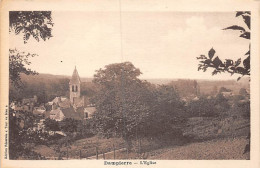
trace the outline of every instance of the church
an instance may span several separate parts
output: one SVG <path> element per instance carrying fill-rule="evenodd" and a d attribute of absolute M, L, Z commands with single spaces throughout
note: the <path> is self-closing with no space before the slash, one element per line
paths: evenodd
<path fill-rule="evenodd" d="M 48 102 L 48 105 L 51 106 L 51 110 L 47 112 L 46 117 L 50 117 L 49 118 L 57 121 L 61 121 L 67 118 L 72 118 L 78 120 L 86 120 L 92 117 L 92 116 L 96 109 L 95 108 L 91 103 L 90 105 L 89 99 L 85 96 L 81 96 L 81 81 L 77 70 L 75 66 L 75 68 L 69 83 L 69 98 L 64 96 L 59 97 L 55 97 L 52 101 Z"/>

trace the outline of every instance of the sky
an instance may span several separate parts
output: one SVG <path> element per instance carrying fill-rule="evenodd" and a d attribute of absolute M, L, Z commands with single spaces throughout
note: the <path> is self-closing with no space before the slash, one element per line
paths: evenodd
<path fill-rule="evenodd" d="M 207 72 L 197 71 L 199 61 L 195 58 L 202 54 L 206 55 L 212 46 L 216 51 L 216 54 L 222 59 L 232 59 L 245 58 L 244 54 L 248 51 L 249 41 L 239 37 L 239 31 L 221 30 L 224 28 L 233 25 L 238 25 L 245 26 L 241 18 L 235 16 L 235 12 L 147 12 L 122 12 L 120 17 L 120 12 L 91 12 L 53 11 L 52 15 L 54 26 L 52 31 L 53 37 L 48 40 L 38 42 L 32 38 L 24 45 L 22 35 L 16 35 L 11 31 L 9 42 L 10 48 L 15 48 L 20 51 L 28 52 L 37 54 L 39 55 L 29 60 L 33 63 L 28 67 L 38 72 L 59 75 L 72 75 L 75 65 L 81 77 L 92 77 L 99 68 L 104 68 L 107 64 L 129 61 L 141 70 L 143 79 L 159 78 L 178 79 L 176 78 L 193 79 L 237 79 L 235 75 L 231 77 L 229 74 L 224 74 L 212 76 L 210 70 Z"/>

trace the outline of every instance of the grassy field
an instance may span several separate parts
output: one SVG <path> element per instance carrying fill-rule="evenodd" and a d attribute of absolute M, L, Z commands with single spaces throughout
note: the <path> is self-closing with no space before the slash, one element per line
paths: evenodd
<path fill-rule="evenodd" d="M 126 146 L 124 140 L 120 138 L 110 138 L 108 139 L 96 137 L 87 138 L 75 141 L 68 149 L 68 155 L 69 159 L 96 159 L 96 153 L 98 150 L 98 159 L 114 159 L 114 148 L 115 150 L 115 159 L 144 159 L 179 160 L 191 160 L 189 159 L 198 160 L 228 160 L 234 159 L 236 160 L 249 159 L 250 153 L 243 154 L 245 146 L 248 142 L 247 136 L 250 130 L 250 124 L 248 119 L 228 117 L 224 118 L 195 118 L 191 118 L 188 123 L 189 125 L 184 133 L 188 138 L 175 137 L 175 135 L 170 135 L 171 139 L 163 137 L 159 137 L 152 139 L 141 139 L 141 153 L 138 153 L 138 142 L 134 140 L 132 142 L 132 149 L 128 153 L 125 148 Z M 58 159 L 59 153 L 54 152 L 55 146 L 53 145 L 48 147 L 44 145 L 39 145 L 34 148 L 34 151 L 39 153 L 49 159 Z M 67 160 L 67 148 L 62 146 L 61 151 L 63 151 L 62 158 Z"/>
<path fill-rule="evenodd" d="M 221 118 L 221 117 L 217 118 L 203 117 L 198 117 L 190 118 L 188 121 L 188 125 L 184 130 L 184 135 L 193 137 L 196 139 L 201 139 L 205 140 L 212 139 L 216 139 L 225 137 L 232 138 L 242 136 L 247 136 L 250 131 L 250 120 L 242 117 L 238 117 L 234 119 L 232 116 L 228 116 L 230 117 Z"/>
<path fill-rule="evenodd" d="M 153 152 L 149 153 L 148 159 L 172 160 L 244 160 L 248 160 L 250 156 L 249 153 L 247 153 L 243 154 L 244 150 L 245 147 L 248 141 L 247 141 L 246 137 L 239 137 L 241 138 L 227 139 L 229 138 L 221 139 L 217 139 L 209 141 L 203 142 L 194 143 L 186 145 L 163 149 L 153 151 Z"/>
<path fill-rule="evenodd" d="M 108 138 L 110 139 L 100 138 L 96 136 L 95 137 L 87 138 L 75 141 L 70 147 L 68 150 L 70 160 L 71 159 L 80 159 L 80 155 L 81 153 L 81 158 L 86 158 L 97 155 L 96 154 L 96 149 L 101 156 L 102 153 L 106 153 L 112 151 L 114 146 L 115 150 L 116 150 L 124 148 L 125 145 L 123 140 L 119 138 Z M 57 159 L 60 155 L 54 151 L 55 147 L 54 145 L 49 146 L 49 147 L 45 145 L 39 145 L 34 148 L 35 152 L 39 153 L 49 159 Z M 66 153 L 67 152 L 67 148 L 62 146 L 61 151 L 62 151 Z M 66 155 L 61 156 L 65 159 L 68 156 Z"/>
<path fill-rule="evenodd" d="M 163 147 L 159 149 L 139 154 L 132 152 L 128 153 L 128 159 L 142 159 L 165 160 L 249 160 L 251 154 L 247 153 L 243 154 L 245 147 L 248 141 L 245 136 L 240 138 L 228 139 L 229 138 L 221 139 L 217 139 L 209 141 L 203 142 L 197 142 L 181 146 Z M 127 159 L 127 154 L 125 150 L 120 152 L 116 153 L 116 159 Z M 106 159 L 113 159 L 111 155 L 106 155 Z"/>
<path fill-rule="evenodd" d="M 209 141 L 201 142 L 195 142 L 183 145 L 161 146 L 160 148 L 157 143 L 157 147 L 147 143 L 143 142 L 143 149 L 145 148 L 148 150 L 145 150 L 140 154 L 133 150 L 127 154 L 123 144 L 121 144 L 122 149 L 118 146 L 115 155 L 116 159 L 142 159 L 177 160 L 232 160 L 242 160 L 249 159 L 250 156 L 249 153 L 243 154 L 245 146 L 248 142 L 245 136 L 243 137 L 230 138 L 214 139 Z M 96 159 L 96 148 L 91 147 L 87 149 L 83 149 L 82 145 L 87 148 L 86 142 L 92 141 L 88 139 L 84 139 L 76 142 L 69 150 L 69 159 L 80 159 L 79 154 L 81 149 L 81 159 Z M 118 142 L 123 143 L 123 141 L 119 139 L 109 140 L 107 144 L 105 143 L 107 139 L 99 139 L 99 153 L 98 158 L 103 160 L 103 156 L 106 160 L 110 159 L 114 159 L 113 149 L 108 144 Z M 58 158 L 58 156 L 51 147 L 43 146 L 39 146 L 34 150 L 40 153 L 45 156 L 49 159 L 53 159 Z M 92 140 L 96 140 L 98 138 L 93 136 Z M 63 159 L 67 159 L 65 155 Z M 105 152 L 104 156 L 102 152 Z M 62 149 L 65 151 L 67 149 Z M 103 148 L 100 147 L 103 146 Z"/>

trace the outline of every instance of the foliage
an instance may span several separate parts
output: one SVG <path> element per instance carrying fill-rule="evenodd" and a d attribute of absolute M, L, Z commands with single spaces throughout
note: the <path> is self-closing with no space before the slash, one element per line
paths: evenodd
<path fill-rule="evenodd" d="M 201 70 L 205 72 L 208 68 L 212 68 L 214 69 L 211 75 L 215 75 L 219 73 L 226 72 L 231 74 L 231 75 L 235 74 L 239 74 L 240 76 L 237 80 L 241 79 L 242 76 L 246 75 L 250 75 L 250 46 L 248 52 L 245 53 L 246 58 L 245 58 L 242 63 L 241 58 L 240 58 L 234 61 L 235 60 L 229 59 L 225 59 L 225 61 L 222 61 L 219 57 L 215 55 L 216 51 L 212 48 L 208 51 L 208 56 L 204 55 L 200 55 L 197 59 L 200 60 L 201 65 L 200 63 L 198 66 L 198 70 Z M 224 30 L 236 30 L 240 31 L 240 37 L 247 39 L 250 39 L 250 24 L 251 14 L 248 10 L 244 12 L 240 11 L 236 13 L 236 17 L 242 17 L 247 27 L 248 28 L 245 28 L 241 26 L 234 25 L 223 29 Z"/>
<path fill-rule="evenodd" d="M 9 131 L 10 135 L 9 144 L 9 151 L 10 159 L 16 159 L 21 156 L 24 159 L 43 159 L 45 158 L 33 151 L 27 147 L 27 143 L 31 142 L 36 143 L 42 143 L 43 136 L 46 136 L 38 132 L 32 131 L 28 131 L 33 129 L 34 123 L 36 123 L 35 116 L 31 113 L 25 113 L 21 112 L 19 117 L 13 115 L 14 111 L 11 109 L 9 109 Z M 52 37 L 51 32 L 52 29 L 48 26 L 53 26 L 51 15 L 51 11 L 9 11 L 9 32 L 14 31 L 16 35 L 22 33 L 24 42 L 25 44 L 32 35 L 38 42 L 41 39 L 45 40 Z M 24 97 L 20 91 L 23 90 L 24 86 L 21 81 L 21 74 L 30 75 L 34 75 L 38 73 L 26 67 L 32 63 L 27 60 L 31 57 L 33 57 L 37 55 L 18 51 L 19 50 L 14 49 L 9 49 L 9 68 L 10 94 L 9 98 L 11 102 L 12 101 L 18 99 L 17 94 L 22 95 L 20 99 Z M 44 101 L 41 97 L 42 93 L 39 97 L 40 101 Z M 23 127 L 21 127 L 21 123 L 25 123 Z M 28 96 L 28 94 L 25 95 Z"/>
<path fill-rule="evenodd" d="M 235 98 L 233 102 L 234 103 L 233 107 L 229 110 L 229 114 L 232 116 L 240 117 L 241 116 L 247 119 L 251 118 L 250 117 L 250 102 L 249 100 L 245 100 L 244 97 L 244 96 L 239 95 L 236 97 Z"/>
<path fill-rule="evenodd" d="M 13 116 L 14 112 L 10 107 L 9 110 L 9 158 L 12 159 L 17 159 L 21 157 L 23 159 L 44 159 L 44 157 L 33 151 L 32 151 L 30 146 L 28 146 L 28 143 L 33 143 L 37 144 L 38 143 L 42 143 L 40 136 L 38 136 L 39 133 L 31 131 L 33 127 L 36 119 L 34 115 L 30 113 L 26 112 L 20 112 L 20 116 L 15 116 L 14 114 Z M 22 120 L 24 122 L 24 126 L 21 127 Z"/>
<path fill-rule="evenodd" d="M 15 159 L 19 157 L 19 152 L 23 150 L 23 148 L 21 144 L 19 133 L 20 132 L 20 128 L 17 123 L 17 118 L 12 115 L 13 111 L 12 109 L 9 109 L 9 158 L 11 159 Z"/>
<path fill-rule="evenodd" d="M 21 81 L 20 74 L 23 73 L 27 75 L 31 74 L 33 75 L 37 74 L 36 72 L 31 70 L 31 69 L 26 68 L 26 65 L 30 65 L 31 63 L 28 59 L 29 57 L 33 57 L 37 55 L 36 54 L 32 54 L 28 53 L 27 54 L 23 52 L 19 52 L 18 50 L 14 49 L 9 49 L 9 78 L 11 83 L 14 84 L 15 87 L 20 87 L 21 85 Z"/>
<path fill-rule="evenodd" d="M 224 87 L 222 87 L 219 89 L 219 93 L 226 92 L 231 92 L 231 89 L 228 89 Z"/>
<path fill-rule="evenodd" d="M 107 137 L 116 136 L 120 136 L 126 139 L 132 135 L 134 128 L 138 122 L 136 118 L 141 118 L 139 117 L 145 116 L 146 111 L 146 107 L 144 103 L 142 105 L 140 99 L 142 98 L 144 89 L 144 83 L 137 78 L 141 73 L 139 69 L 135 68 L 132 63 L 126 62 L 125 63 L 113 64 L 107 66 L 103 69 L 98 70 L 94 77 L 93 81 L 99 88 L 97 95 L 93 99 L 97 109 L 97 114 L 95 115 L 95 119 L 97 128 L 101 134 Z M 141 116 L 137 116 L 138 113 Z"/>
<path fill-rule="evenodd" d="M 146 122 L 147 125 L 145 134 L 153 137 L 161 135 L 174 133 L 176 137 L 177 135 L 182 133 L 182 128 L 185 127 L 186 120 L 188 116 L 188 115 L 185 109 L 185 103 L 182 102 L 177 92 L 173 86 L 162 85 L 153 89 L 152 103 L 150 106 L 151 114 Z"/>
<path fill-rule="evenodd" d="M 247 118 L 250 118 L 250 101 L 246 101 L 246 102 L 238 104 L 237 106 L 239 109 L 238 110 L 243 114 L 241 115 Z"/>
<path fill-rule="evenodd" d="M 49 79 L 49 84 L 43 83 L 45 92 L 46 92 L 46 97 L 48 101 L 53 100 L 55 97 L 64 96 L 68 95 L 69 91 L 69 79 L 67 78 L 60 78 L 62 79 L 50 80 Z"/>
<path fill-rule="evenodd" d="M 81 85 L 81 94 L 82 96 L 93 97 L 97 91 L 96 89 L 96 85 L 95 87 L 94 83 L 90 82 L 82 82 Z"/>
<path fill-rule="evenodd" d="M 166 133 L 181 128 L 178 126 L 183 125 L 183 121 L 185 117 L 184 104 L 180 102 L 179 97 L 177 93 L 172 86 L 164 86 L 156 87 L 145 81 L 141 81 L 138 77 L 141 73 L 139 69 L 135 68 L 132 63 L 126 62 L 124 63 L 112 64 L 105 67 L 105 69 L 100 69 L 95 76 L 93 82 L 100 88 L 97 94 L 93 99 L 97 109 L 96 113 L 94 116 L 94 120 L 97 131 L 103 136 L 108 137 L 118 136 L 123 138 L 128 141 L 134 138 L 145 137 L 152 137 Z"/>
<path fill-rule="evenodd" d="M 249 50 L 245 54 L 246 58 L 243 61 L 243 66 L 241 63 L 241 58 L 237 59 L 238 60 L 225 59 L 225 63 L 217 56 L 215 56 L 215 49 L 211 48 L 208 53 L 208 58 L 204 55 L 199 55 L 201 56 L 196 58 L 203 64 L 198 64 L 198 70 L 203 70 L 204 72 L 209 68 L 214 68 L 212 75 L 215 75 L 219 73 L 226 72 L 230 73 L 231 75 L 235 74 L 235 73 L 240 75 L 237 79 L 237 81 L 241 79 L 244 75 L 250 75 L 250 44 L 249 46 Z M 250 27 L 251 17 L 251 12 L 247 11 L 239 11 L 237 12 L 236 13 L 236 17 L 242 16 L 240 17 L 242 17 L 245 24 L 246 24 L 247 28 L 245 28 L 241 26 L 234 25 L 223 29 L 224 30 L 236 30 L 240 31 L 240 37 L 247 39 L 250 39 L 250 33 L 251 25 Z M 246 113 L 246 116 L 250 117 L 250 101 L 248 101 L 246 105 L 243 103 L 245 109 L 244 113 Z M 242 110 L 238 108 L 238 112 Z M 250 146 L 249 144 L 246 146 Z M 250 143 L 250 138 L 249 141 Z"/>
<path fill-rule="evenodd" d="M 45 125 L 45 130 L 48 131 L 61 131 L 65 133 L 66 134 L 73 135 L 73 139 L 81 138 L 85 137 L 89 137 L 93 135 L 94 133 L 93 129 L 92 131 L 93 125 L 93 121 L 90 119 L 86 122 L 82 120 L 76 120 L 72 118 L 66 118 L 60 122 L 47 118 L 44 123 Z"/>
<path fill-rule="evenodd" d="M 77 132 L 78 128 L 78 125 L 79 127 L 81 121 L 70 118 L 66 118 L 60 122 L 59 125 L 60 126 L 60 130 L 67 133 L 69 132 L 70 133 Z"/>
<path fill-rule="evenodd" d="M 239 91 L 239 94 L 243 96 L 247 96 L 248 94 L 247 90 L 245 88 L 241 88 Z"/>
<path fill-rule="evenodd" d="M 21 81 L 22 83 L 18 90 L 13 84 L 10 84 L 9 93 L 9 98 L 15 101 L 20 101 L 25 97 L 33 97 L 35 94 L 38 98 L 38 103 L 40 104 L 45 103 L 52 100 L 56 97 L 67 95 L 69 91 L 69 79 L 65 78 L 46 78 L 40 74 L 33 76 L 29 76 L 22 74 L 21 75 Z"/>
<path fill-rule="evenodd" d="M 203 96 L 198 99 L 199 100 L 194 100 L 188 103 L 188 104 L 187 108 L 191 117 L 216 117 L 224 114 L 229 110 L 230 106 L 227 99 L 221 94 L 219 94 L 215 97 L 207 98 Z"/>
<path fill-rule="evenodd" d="M 216 110 L 220 115 L 222 114 L 226 114 L 226 113 L 230 108 L 229 99 L 224 97 L 223 94 L 219 93 L 219 95 L 218 93 L 215 99 L 215 106 Z"/>
<path fill-rule="evenodd" d="M 180 96 L 185 97 L 191 95 L 198 95 L 200 91 L 199 88 L 199 86 L 196 80 L 183 79 L 179 79 L 176 81 L 172 81 L 169 85 L 175 86 L 174 87 L 177 91 Z"/>
<path fill-rule="evenodd" d="M 46 131 L 60 131 L 59 123 L 56 121 L 52 119 L 48 118 L 46 119 L 45 119 L 44 123 Z"/>
<path fill-rule="evenodd" d="M 37 40 L 38 41 L 41 39 L 45 40 L 50 38 L 53 35 L 51 33 L 54 23 L 52 22 L 51 11 L 10 11 L 9 14 L 9 31 L 14 31 L 16 35 L 20 34 L 22 32 L 23 36 L 24 43 L 28 43 L 27 42 L 31 36 Z"/>
<path fill-rule="evenodd" d="M 208 116 L 206 117 L 213 116 L 218 116 L 218 114 L 214 107 L 215 101 L 214 99 L 207 99 L 206 97 L 202 97 L 197 100 L 196 100 L 189 102 L 188 106 L 187 106 L 189 113 L 192 117 L 195 117 L 200 116 L 198 117 L 204 116 Z"/>
<path fill-rule="evenodd" d="M 32 35 L 38 42 L 41 39 L 45 40 L 50 38 L 51 37 L 52 37 L 51 33 L 53 24 L 52 22 L 51 11 L 10 11 L 9 14 L 9 32 L 14 31 L 16 35 L 21 34 L 22 32 L 23 36 L 24 43 L 28 43 L 27 42 Z M 20 88 L 21 84 L 20 74 L 23 73 L 27 75 L 32 74 L 36 74 L 36 72 L 31 70 L 31 69 L 26 68 L 27 66 L 25 65 L 29 65 L 31 64 L 28 59 L 29 57 L 33 57 L 37 55 L 23 52 L 19 52 L 18 50 L 14 49 L 10 49 L 9 52 L 9 64 L 10 82 L 13 83 L 16 88 Z"/>
<path fill-rule="evenodd" d="M 97 134 L 97 129 L 96 131 L 94 124 L 95 126 L 94 120 L 93 122 L 93 118 L 90 118 L 86 121 L 79 121 L 77 127 L 77 133 L 75 139 L 80 139 L 86 137 L 91 137 L 96 134 Z"/>

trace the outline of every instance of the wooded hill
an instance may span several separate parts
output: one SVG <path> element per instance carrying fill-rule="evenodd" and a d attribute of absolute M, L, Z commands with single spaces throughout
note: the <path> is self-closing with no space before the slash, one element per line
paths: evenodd
<path fill-rule="evenodd" d="M 22 89 L 18 91 L 19 90 L 10 85 L 10 99 L 19 100 L 26 97 L 32 97 L 37 94 L 40 103 L 45 103 L 51 100 L 57 96 L 69 96 L 69 81 L 72 76 L 59 75 L 45 74 L 41 74 L 35 75 L 29 75 L 21 74 L 21 80 L 23 84 Z M 231 90 L 234 94 L 238 94 L 240 89 L 243 88 L 249 90 L 250 86 L 249 85 L 249 78 L 244 78 L 239 81 L 233 80 L 225 80 L 221 81 L 217 80 L 195 80 L 199 86 L 201 95 L 211 95 L 219 91 L 220 87 L 224 87 Z M 147 81 L 153 84 L 159 85 L 163 84 L 167 84 L 178 83 L 179 87 L 182 87 L 188 89 L 192 88 L 187 86 L 187 82 L 195 82 L 191 79 L 147 79 Z M 81 91 L 82 95 L 87 95 L 85 96 L 91 97 L 95 94 L 96 88 L 92 82 L 93 78 L 81 77 L 82 84 L 81 87 Z"/>

